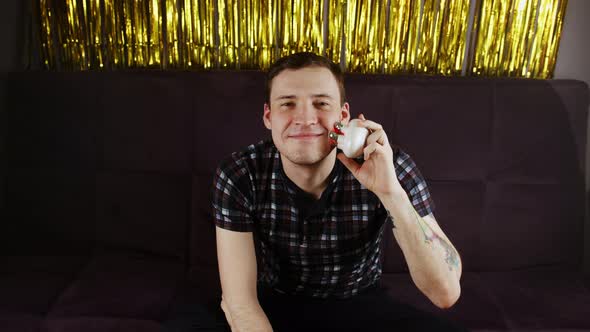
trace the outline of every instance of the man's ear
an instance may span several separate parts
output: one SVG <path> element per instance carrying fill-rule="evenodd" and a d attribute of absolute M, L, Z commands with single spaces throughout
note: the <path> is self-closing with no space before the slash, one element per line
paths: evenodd
<path fill-rule="evenodd" d="M 263 120 L 264 124 L 267 129 L 271 130 L 271 112 L 270 107 L 268 103 L 265 103 L 264 106 Z"/>
<path fill-rule="evenodd" d="M 350 108 L 349 104 L 346 102 L 342 105 L 341 110 L 341 118 L 340 122 L 344 124 L 345 125 L 347 125 L 350 119 L 350 112 L 349 108 Z"/>

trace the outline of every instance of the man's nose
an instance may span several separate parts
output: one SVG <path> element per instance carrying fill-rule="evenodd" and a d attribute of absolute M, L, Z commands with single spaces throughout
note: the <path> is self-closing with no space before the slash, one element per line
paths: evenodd
<path fill-rule="evenodd" d="M 315 108 L 314 108 L 312 104 L 305 103 L 296 109 L 294 121 L 298 124 L 307 125 L 316 124 L 318 121 L 317 112 Z"/>

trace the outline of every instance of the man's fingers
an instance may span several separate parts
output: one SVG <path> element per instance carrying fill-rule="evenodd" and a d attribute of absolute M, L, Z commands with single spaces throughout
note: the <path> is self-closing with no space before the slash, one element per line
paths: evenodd
<path fill-rule="evenodd" d="M 382 153 L 383 151 L 383 146 L 379 144 L 376 142 L 366 146 L 363 151 L 364 155 L 364 160 L 368 160 L 373 153 Z"/>
<path fill-rule="evenodd" d="M 371 144 L 376 142 L 382 145 L 386 145 L 388 142 L 387 136 L 384 130 L 377 130 L 369 135 L 367 139 L 366 144 L 367 146 Z"/>
<path fill-rule="evenodd" d="M 373 131 L 375 131 L 383 129 L 381 125 L 373 121 L 364 119 L 366 120 L 359 121 L 358 125 L 359 127 L 363 127 Z"/>
<path fill-rule="evenodd" d="M 367 146 L 375 142 L 376 142 L 382 145 L 388 145 L 389 143 L 385 131 L 381 125 L 375 122 L 370 120 L 366 120 L 362 112 L 359 116 L 360 121 L 358 124 L 359 127 L 363 127 L 369 129 L 371 132 L 368 137 L 365 145 Z"/>

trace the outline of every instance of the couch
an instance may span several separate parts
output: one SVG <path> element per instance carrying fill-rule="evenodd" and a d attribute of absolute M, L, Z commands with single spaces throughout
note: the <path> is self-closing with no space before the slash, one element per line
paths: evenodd
<path fill-rule="evenodd" d="M 145 70 L 110 72 L 23 72 L 2 74 L 0 84 L 0 331 L 159 331 L 175 309 L 188 302 L 218 303 L 220 293 L 210 199 L 213 174 L 218 162 L 232 152 L 271 136 L 262 124 L 264 74 L 257 71 L 166 72 Z M 583 272 L 584 222 L 588 202 L 584 180 L 589 92 L 587 84 L 574 80 L 408 77 L 348 74 L 345 82 L 353 116 L 361 113 L 384 126 L 391 141 L 411 155 L 425 177 L 436 205 L 435 216 L 463 258 L 462 296 L 450 310 L 437 309 L 413 284 L 400 250 L 390 231 L 385 233 L 382 283 L 392 297 L 458 322 L 474 331 L 590 331 L 590 277 Z"/>

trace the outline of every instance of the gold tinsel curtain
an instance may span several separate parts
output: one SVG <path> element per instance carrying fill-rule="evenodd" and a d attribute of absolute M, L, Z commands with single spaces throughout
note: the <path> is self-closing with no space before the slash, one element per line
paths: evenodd
<path fill-rule="evenodd" d="M 264 69 L 281 56 L 299 51 L 311 51 L 327 56 L 350 72 L 371 73 L 496 76 L 550 78 L 553 74 L 567 0 L 263 0 L 37 0 L 35 4 L 35 20 L 39 26 L 40 53 L 43 66 L 48 69 L 74 70 L 131 68 L 222 69 Z"/>

